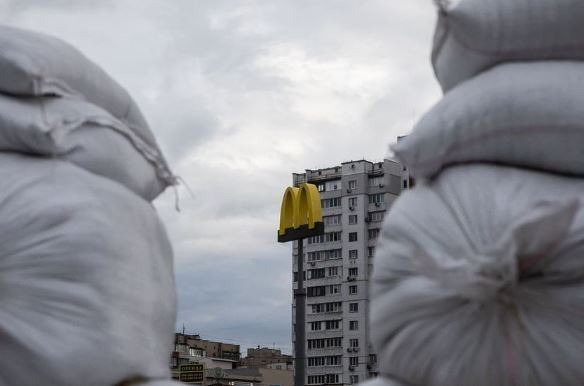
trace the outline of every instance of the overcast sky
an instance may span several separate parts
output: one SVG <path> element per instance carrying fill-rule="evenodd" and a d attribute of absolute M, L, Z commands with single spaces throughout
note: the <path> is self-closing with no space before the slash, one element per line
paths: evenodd
<path fill-rule="evenodd" d="M 175 173 L 181 176 L 194 193 L 194 199 L 183 187 L 179 187 L 181 213 L 174 211 L 174 195 L 171 188 L 154 202 L 166 226 L 174 247 L 179 303 L 177 326 L 206 338 L 241 344 L 242 348 L 273 345 L 291 353 L 291 245 L 275 242 L 281 197 L 294 172 L 336 165 L 344 161 L 360 159 L 379 161 L 386 157 L 388 145 L 411 130 L 412 124 L 441 96 L 429 60 L 435 14 L 431 0 L 98 0 L 0 0 L 0 22 L 56 35 L 72 43 L 124 85 L 138 101 Z"/>

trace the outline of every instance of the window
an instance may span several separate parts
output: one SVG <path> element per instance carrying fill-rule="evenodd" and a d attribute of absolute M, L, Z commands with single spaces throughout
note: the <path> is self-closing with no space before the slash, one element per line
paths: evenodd
<path fill-rule="evenodd" d="M 308 262 L 334 259 L 338 259 L 342 258 L 342 250 L 340 249 L 333 249 L 335 250 L 316 251 L 307 253 L 307 260 Z"/>
<path fill-rule="evenodd" d="M 342 312 L 342 302 L 331 302 L 327 303 L 322 303 L 314 304 L 310 305 L 312 313 L 316 314 L 317 313 L 327 313 Z"/>
<path fill-rule="evenodd" d="M 340 249 L 337 249 L 333 250 L 324 251 L 325 253 L 325 258 L 328 260 L 334 259 L 338 259 L 342 258 L 342 250 Z"/>
<path fill-rule="evenodd" d="M 358 274 L 358 268 L 354 267 L 356 268 L 349 268 L 348 271 L 349 276 L 357 276 Z"/>
<path fill-rule="evenodd" d="M 368 257 L 374 257 L 375 252 L 375 248 L 373 245 L 372 247 L 368 247 Z"/>
<path fill-rule="evenodd" d="M 370 364 L 376 364 L 377 362 L 377 355 L 375 354 L 370 354 L 369 356 L 369 360 Z"/>
<path fill-rule="evenodd" d="M 408 182 L 407 180 L 403 180 L 403 189 L 407 189 L 408 187 Z"/>
<path fill-rule="evenodd" d="M 325 362 L 325 357 L 321 357 L 309 357 L 308 360 L 308 367 L 324 366 Z"/>
<path fill-rule="evenodd" d="M 297 282 L 298 280 L 298 272 L 293 272 L 293 282 Z"/>
<path fill-rule="evenodd" d="M 357 294 L 358 290 L 358 289 L 357 285 L 350 285 L 349 288 L 349 294 L 352 295 Z"/>
<path fill-rule="evenodd" d="M 350 339 L 349 343 L 350 347 L 354 348 L 358 348 L 359 346 L 359 340 L 355 338 L 354 339 Z"/>
<path fill-rule="evenodd" d="M 307 290 L 307 297 L 314 297 L 325 296 L 325 292 L 326 286 L 318 286 L 314 287 L 308 287 Z"/>
<path fill-rule="evenodd" d="M 325 304 L 323 303 L 319 304 L 313 304 L 311 305 L 311 309 L 312 313 L 323 313 L 325 308 Z"/>
<path fill-rule="evenodd" d="M 349 257 L 350 259 L 354 259 L 358 258 L 358 250 L 349 250 Z"/>
<path fill-rule="evenodd" d="M 310 322 L 310 330 L 313 331 L 318 331 L 322 329 L 322 323 L 321 321 L 318 321 L 314 322 Z"/>
<path fill-rule="evenodd" d="M 351 189 L 356 189 L 356 185 L 357 181 L 355 180 L 349 180 L 348 183 L 348 188 Z"/>
<path fill-rule="evenodd" d="M 379 234 L 379 229 L 375 228 L 376 229 L 369 229 L 368 232 L 368 236 L 369 240 L 373 240 L 377 238 Z"/>
<path fill-rule="evenodd" d="M 370 178 L 369 177 L 368 184 L 370 187 L 377 186 L 383 187 L 384 183 L 384 177 L 382 176 L 378 176 Z"/>
<path fill-rule="evenodd" d="M 332 191 L 337 190 L 339 189 L 341 185 L 341 181 L 339 180 L 334 180 L 332 181 L 328 181 L 325 183 L 325 187 L 326 191 Z"/>
<path fill-rule="evenodd" d="M 327 374 L 325 375 L 309 375 L 308 378 L 308 384 L 335 384 L 339 383 L 339 374 Z"/>
<path fill-rule="evenodd" d="M 325 190 L 325 184 L 323 183 L 319 183 L 318 185 L 317 183 L 317 188 L 319 192 L 324 192 Z"/>
<path fill-rule="evenodd" d="M 341 205 L 341 199 L 338 197 L 334 198 L 326 199 L 321 199 L 321 208 L 327 208 L 340 207 Z"/>
<path fill-rule="evenodd" d="M 369 217 L 371 222 L 379 222 L 383 221 L 385 212 L 383 211 L 378 211 L 374 212 L 371 212 Z"/>
<path fill-rule="evenodd" d="M 352 232 L 348 234 L 348 238 L 349 242 L 353 242 L 357 241 L 357 232 Z"/>
<path fill-rule="evenodd" d="M 325 236 L 325 242 L 329 242 L 340 241 L 341 239 L 341 232 L 329 232 L 331 233 L 327 233 L 323 236 Z"/>
<path fill-rule="evenodd" d="M 353 313 L 358 312 L 358 303 L 349 303 L 349 312 Z"/>
<path fill-rule="evenodd" d="M 349 225 L 353 225 L 357 224 L 358 220 L 358 216 L 356 215 L 349 215 L 348 217 L 348 221 Z"/>
<path fill-rule="evenodd" d="M 324 278 L 325 276 L 325 268 L 321 268 L 317 269 L 309 269 L 308 272 L 308 280 L 315 279 Z"/>
<path fill-rule="evenodd" d="M 339 284 L 335 284 L 337 285 L 329 285 L 329 294 L 331 295 L 340 294 L 341 289 L 341 285 Z"/>
<path fill-rule="evenodd" d="M 349 330 L 358 330 L 358 321 L 350 321 L 349 324 Z"/>
<path fill-rule="evenodd" d="M 340 232 L 332 232 L 326 233 L 323 235 L 308 237 L 308 244 L 314 244 L 328 242 L 340 241 L 341 239 L 341 233 L 343 232 L 338 231 Z"/>
<path fill-rule="evenodd" d="M 328 330 L 336 330 L 340 328 L 340 320 L 328 320 L 326 321 L 325 322 L 325 329 Z"/>
<path fill-rule="evenodd" d="M 379 204 L 384 202 L 384 195 L 383 193 L 379 193 L 377 194 L 369 195 L 369 204 Z"/>
<path fill-rule="evenodd" d="M 325 339 L 308 339 L 308 349 L 317 349 L 324 348 L 325 346 Z"/>
<path fill-rule="evenodd" d="M 359 363 L 358 361 L 358 357 L 350 357 L 350 363 L 349 361 L 350 366 L 352 366 L 357 367 Z"/>
<path fill-rule="evenodd" d="M 342 347 L 342 338 L 340 337 L 337 337 L 333 338 L 326 338 L 326 346 L 327 348 L 338 347 Z"/>
<path fill-rule="evenodd" d="M 322 260 L 323 254 L 319 251 L 315 252 L 309 252 L 306 254 L 308 263 L 309 262 L 318 261 Z"/>
<path fill-rule="evenodd" d="M 324 235 L 321 235 L 317 236 L 308 237 L 306 242 L 310 245 L 311 244 L 323 243 L 324 241 Z"/>
<path fill-rule="evenodd" d="M 339 274 L 339 267 L 335 266 L 336 267 L 328 267 L 328 276 L 338 276 Z"/>
<path fill-rule="evenodd" d="M 357 197 L 350 197 L 348 200 L 348 204 L 350 208 L 356 208 L 357 206 Z"/>
<path fill-rule="evenodd" d="M 323 219 L 324 224 L 327 225 L 331 226 L 332 225 L 337 225 L 341 224 L 341 215 L 335 215 L 331 216 L 324 216 Z"/>
<path fill-rule="evenodd" d="M 327 366 L 340 366 L 341 364 L 341 356 L 329 356 L 325 357 L 326 361 L 325 362 Z"/>
<path fill-rule="evenodd" d="M 352 384 L 358 384 L 359 382 L 359 376 L 357 375 L 350 375 L 350 378 L 349 383 Z"/>
<path fill-rule="evenodd" d="M 329 303 L 325 303 L 326 307 L 325 306 L 325 311 L 328 313 L 338 312 L 342 312 L 342 302 L 331 302 Z"/>

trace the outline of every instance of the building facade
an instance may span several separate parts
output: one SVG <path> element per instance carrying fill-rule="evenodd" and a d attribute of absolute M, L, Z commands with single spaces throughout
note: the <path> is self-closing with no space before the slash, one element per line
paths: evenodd
<path fill-rule="evenodd" d="M 252 368 L 268 368 L 270 364 L 284 364 L 284 369 L 286 369 L 286 365 L 292 363 L 292 356 L 290 355 L 282 354 L 281 350 L 268 348 L 264 347 L 260 349 L 259 345 L 257 348 L 247 348 L 247 356 L 240 361 L 240 366 Z"/>
<path fill-rule="evenodd" d="M 305 182 L 315 184 L 320 192 L 325 235 L 304 239 L 304 285 L 306 289 L 306 385 L 332 384 L 356 384 L 377 375 L 377 357 L 369 340 L 368 321 L 369 302 L 368 283 L 373 267 L 376 240 L 386 211 L 403 189 L 407 189 L 410 183 L 408 174 L 399 163 L 391 160 L 375 163 L 363 160 L 343 163 L 339 166 L 293 174 L 293 185 L 297 186 Z M 293 244 L 293 288 L 297 288 L 298 269 L 297 264 L 297 242 Z M 295 305 L 293 302 L 292 323 L 292 337 L 294 342 Z"/>
<path fill-rule="evenodd" d="M 175 341 L 173 353 L 171 353 L 170 364 L 171 369 L 176 369 L 182 364 L 197 363 L 201 363 L 205 364 L 207 368 L 216 368 L 231 369 L 236 368 L 240 358 L 240 345 L 211 341 L 203 339 L 198 335 L 179 333 L 175 333 Z"/>

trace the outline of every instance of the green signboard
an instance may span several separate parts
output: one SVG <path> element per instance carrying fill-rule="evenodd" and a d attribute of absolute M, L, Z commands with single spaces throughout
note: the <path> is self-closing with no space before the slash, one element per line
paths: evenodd
<path fill-rule="evenodd" d="M 187 372 L 181 372 L 179 375 L 179 381 L 184 382 L 203 382 L 203 372 L 196 371 L 191 371 Z"/>
<path fill-rule="evenodd" d="M 202 364 L 184 364 L 179 366 L 179 371 L 184 372 L 182 371 L 199 372 L 203 372 L 204 370 L 204 365 Z"/>

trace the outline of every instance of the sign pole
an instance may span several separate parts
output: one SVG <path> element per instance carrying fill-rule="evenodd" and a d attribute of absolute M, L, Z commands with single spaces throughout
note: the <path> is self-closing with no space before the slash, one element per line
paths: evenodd
<path fill-rule="evenodd" d="M 324 235 L 324 225 L 322 217 L 320 193 L 314 184 L 303 183 L 298 187 L 287 187 L 282 202 L 280 218 L 280 224 L 277 235 L 278 242 L 297 241 L 297 287 L 293 295 L 295 302 L 295 325 L 294 329 L 295 341 L 295 367 L 294 386 L 305 386 L 305 370 L 306 354 L 305 350 L 306 338 L 306 291 L 304 287 L 303 242 L 306 237 L 320 236 Z"/>
<path fill-rule="evenodd" d="M 295 386 L 304 386 L 305 374 L 305 347 L 306 329 L 305 316 L 306 294 L 303 284 L 304 280 L 303 257 L 303 238 L 298 239 L 297 257 L 298 287 L 294 292 L 295 304 L 296 302 L 295 317 L 296 321 L 295 326 L 295 378 L 294 382 Z"/>

